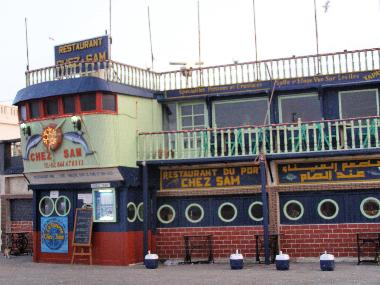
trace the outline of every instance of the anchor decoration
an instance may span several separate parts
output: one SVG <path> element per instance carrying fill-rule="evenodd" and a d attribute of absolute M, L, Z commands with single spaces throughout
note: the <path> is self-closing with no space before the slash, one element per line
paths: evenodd
<path fill-rule="evenodd" d="M 76 131 L 63 133 L 61 127 L 64 123 L 64 119 L 59 125 L 52 123 L 45 127 L 43 127 L 42 133 L 33 135 L 28 137 L 24 154 L 23 159 L 25 160 L 29 160 L 29 155 L 31 150 L 37 146 L 38 146 L 41 140 L 49 152 L 57 150 L 61 146 L 63 138 L 64 139 L 71 142 L 75 144 L 80 144 L 85 152 L 85 156 L 94 154 L 94 151 L 91 150 L 83 136 L 84 133 L 80 131 Z"/>

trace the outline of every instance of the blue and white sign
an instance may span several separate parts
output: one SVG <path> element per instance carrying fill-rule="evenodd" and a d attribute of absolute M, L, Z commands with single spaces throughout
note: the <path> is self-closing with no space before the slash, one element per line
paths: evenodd
<path fill-rule="evenodd" d="M 109 60 L 109 40 L 108 36 L 103 36 L 94 38 L 60 45 L 55 47 L 55 64 L 58 65 L 67 64 L 71 64 L 83 62 L 103 62 Z"/>
<path fill-rule="evenodd" d="M 50 253 L 68 253 L 68 217 L 41 217 L 41 252 Z"/>

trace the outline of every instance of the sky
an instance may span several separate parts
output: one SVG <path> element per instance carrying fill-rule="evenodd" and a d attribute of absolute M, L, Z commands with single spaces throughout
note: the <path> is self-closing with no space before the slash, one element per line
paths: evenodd
<path fill-rule="evenodd" d="M 25 88 L 26 52 L 25 17 L 28 23 L 29 64 L 31 70 L 54 65 L 54 46 L 61 44 L 104 35 L 106 30 L 110 31 L 110 0 L 2 0 L 0 11 L 0 82 L 2 89 L 0 93 L 0 104 L 11 103 L 18 90 Z M 171 66 L 168 62 L 184 62 L 193 67 L 198 61 L 198 25 L 197 0 L 111 0 L 111 34 L 113 41 L 111 49 L 111 59 L 143 68 L 151 68 L 151 57 L 147 10 L 149 5 L 155 71 L 177 70 L 180 66 Z M 255 60 L 253 9 L 253 0 L 199 0 L 201 59 L 205 66 L 251 61 Z M 314 0 L 255 0 L 257 47 L 258 59 L 270 59 L 282 57 L 316 54 L 315 24 L 314 15 Z M 316 0 L 320 53 L 380 47 L 380 0 L 330 0 L 326 13 L 324 6 L 328 0 Z"/>

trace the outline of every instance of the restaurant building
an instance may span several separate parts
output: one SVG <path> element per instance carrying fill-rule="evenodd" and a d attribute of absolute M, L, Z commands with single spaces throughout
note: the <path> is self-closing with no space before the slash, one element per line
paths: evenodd
<path fill-rule="evenodd" d="M 34 260 L 38 262 L 69 262 L 72 254 L 72 237 L 75 209 L 89 203 L 93 210 L 94 223 L 92 244 L 94 263 L 125 265 L 143 261 L 144 252 L 151 249 L 164 259 L 185 259 L 185 236 L 210 236 L 214 259 L 225 259 L 238 248 L 248 258 L 256 258 L 256 236 L 263 235 L 263 221 L 268 217 L 270 234 L 275 237 L 277 246 L 292 257 L 316 257 L 326 250 L 340 257 L 356 257 L 356 232 L 380 232 L 380 192 L 379 117 L 380 49 L 368 49 L 270 60 L 158 73 L 115 62 L 106 58 L 100 62 L 79 62 L 61 61 L 59 65 L 26 72 L 27 86 L 18 92 L 14 102 L 20 109 L 24 171 L 33 194 Z M 47 228 L 53 221 L 64 234 L 58 243 L 47 241 Z M 96 42 L 107 42 L 107 36 Z M 60 49 L 56 46 L 56 59 Z"/>

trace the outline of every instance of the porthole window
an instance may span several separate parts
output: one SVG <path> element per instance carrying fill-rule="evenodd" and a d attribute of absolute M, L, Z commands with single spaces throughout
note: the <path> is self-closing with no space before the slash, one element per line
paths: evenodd
<path fill-rule="evenodd" d="M 373 197 L 370 197 L 363 199 L 360 205 L 360 210 L 363 215 L 367 218 L 372 219 L 376 218 L 380 216 L 380 202 L 377 198 Z"/>
<path fill-rule="evenodd" d="M 333 219 L 338 215 L 339 211 L 339 207 L 337 203 L 334 200 L 330 199 L 324 199 L 318 204 L 318 208 L 317 208 L 319 216 L 323 218 L 324 219 L 329 219 L 327 220 Z"/>
<path fill-rule="evenodd" d="M 46 196 L 42 198 L 39 203 L 39 210 L 41 215 L 45 217 L 48 217 L 52 215 L 55 207 L 54 208 L 54 203 L 52 199 L 50 197 Z"/>
<path fill-rule="evenodd" d="M 65 196 L 60 196 L 56 199 L 55 204 L 55 210 L 58 216 L 67 216 L 69 213 L 71 208 L 71 204 L 69 199 Z"/>
<path fill-rule="evenodd" d="M 235 205 L 231 203 L 227 202 L 219 206 L 218 213 L 219 218 L 223 221 L 226 222 L 231 222 L 236 219 L 237 213 L 237 209 Z"/>
<path fill-rule="evenodd" d="M 185 210 L 185 215 L 187 220 L 192 223 L 196 223 L 200 222 L 203 218 L 204 216 L 204 211 L 202 206 L 198 204 L 194 203 L 189 205 L 188 205 Z"/>
<path fill-rule="evenodd" d="M 256 201 L 257 202 L 253 202 L 249 207 L 248 212 L 250 218 L 255 221 L 259 221 L 258 222 L 263 220 L 263 206 L 262 202 Z"/>
<path fill-rule="evenodd" d="M 137 209 L 137 217 L 139 221 L 143 222 L 144 216 L 144 207 L 142 202 L 138 204 Z"/>
<path fill-rule="evenodd" d="M 303 216 L 304 212 L 304 208 L 302 204 L 299 201 L 295 200 L 291 200 L 287 202 L 286 202 L 283 208 L 284 215 L 285 215 L 287 219 L 294 221 L 298 220 Z"/>
<path fill-rule="evenodd" d="M 130 222 L 134 222 L 136 220 L 137 216 L 137 210 L 136 205 L 132 202 L 131 202 L 127 204 L 127 220 Z"/>
<path fill-rule="evenodd" d="M 172 222 L 173 222 L 176 213 L 173 207 L 167 204 L 160 206 L 157 212 L 157 217 L 160 222 L 164 224 L 168 224 Z"/>

